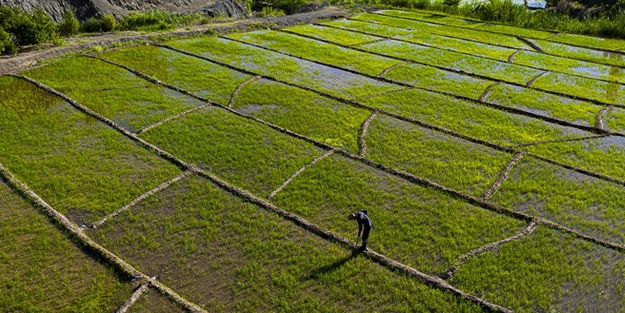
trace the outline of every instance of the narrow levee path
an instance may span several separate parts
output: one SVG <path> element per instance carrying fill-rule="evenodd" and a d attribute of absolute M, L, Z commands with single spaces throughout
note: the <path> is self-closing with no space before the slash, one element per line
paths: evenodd
<path fill-rule="evenodd" d="M 521 159 L 527 152 L 521 151 L 510 160 L 505 166 L 501 173 L 493 184 L 485 191 L 480 195 L 480 198 L 486 200 L 490 199 L 494 193 L 496 193 L 503 183 L 508 177 L 512 169 Z"/>
<path fill-rule="evenodd" d="M 376 110 L 375 110 L 368 116 L 362 124 L 360 129 L 359 132 L 359 156 L 364 157 L 366 156 L 367 149 L 366 142 L 366 136 L 370 122 L 378 115 L 378 111 Z"/>
<path fill-rule="evenodd" d="M 135 291 L 131 296 L 124 304 L 116 313 L 125 313 L 129 311 L 134 303 L 147 291 L 149 287 L 149 283 L 142 283 Z"/>
<path fill-rule="evenodd" d="M 246 84 L 256 81 L 262 78 L 261 74 L 257 76 L 254 76 L 249 78 L 237 86 L 233 93 L 232 94 L 230 100 L 228 104 L 228 107 L 232 107 L 235 101 L 238 94 Z"/>
<path fill-rule="evenodd" d="M 312 161 L 301 168 L 293 174 L 286 180 L 277 188 L 273 191 L 270 194 L 270 195 L 266 198 L 271 199 L 291 182 L 294 178 L 298 176 L 307 169 L 309 168 L 318 162 L 334 154 L 335 150 L 329 150 L 329 151 L 322 155 L 316 158 Z"/>

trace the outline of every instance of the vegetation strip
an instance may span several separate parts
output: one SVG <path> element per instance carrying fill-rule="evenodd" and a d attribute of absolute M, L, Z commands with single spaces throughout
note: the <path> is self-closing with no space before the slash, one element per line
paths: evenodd
<path fill-rule="evenodd" d="M 614 108 L 614 105 L 610 105 L 601 109 L 598 113 L 596 117 L 595 127 L 602 130 L 606 130 L 605 127 L 604 119 L 604 115 L 613 108 Z"/>
<path fill-rule="evenodd" d="M 354 47 L 356 46 L 369 44 L 386 41 L 393 40 L 393 38 L 388 37 L 386 38 L 382 38 L 370 41 L 353 44 L 349 45 L 350 47 Z"/>
<path fill-rule="evenodd" d="M 141 134 L 149 130 L 159 126 L 166 123 L 170 121 L 191 113 L 205 108 L 213 105 L 213 103 L 208 102 L 208 103 L 179 113 L 169 117 L 163 119 L 136 132 L 137 135 Z"/>
<path fill-rule="evenodd" d="M 186 300 L 169 288 L 156 281 L 151 279 L 143 273 L 137 270 L 129 264 L 94 241 L 89 237 L 83 233 L 79 227 L 70 221 L 42 199 L 14 176 L 0 162 L 0 174 L 10 185 L 21 193 L 25 197 L 41 208 L 57 223 L 64 228 L 83 245 L 87 248 L 103 258 L 122 272 L 132 277 L 138 277 L 146 279 L 156 288 L 160 290 L 174 301 L 192 312 L 206 312 L 196 305 Z"/>
<path fill-rule="evenodd" d="M 141 284 L 139 288 L 138 287 L 132 295 L 116 313 L 126 313 L 137 300 L 146 292 L 149 287 L 149 283 L 145 283 Z"/>
<path fill-rule="evenodd" d="M 249 78 L 240 84 L 239 84 L 235 90 L 232 94 L 230 100 L 228 104 L 228 107 L 232 107 L 235 101 L 237 96 L 240 91 L 245 85 L 254 81 L 256 81 L 262 78 L 262 75 L 258 75 Z"/>
<path fill-rule="evenodd" d="M 326 150 L 333 150 L 341 155 L 378 169 L 416 184 L 429 186 L 484 209 L 525 221 L 530 221 L 534 220 L 549 227 L 569 233 L 583 239 L 611 248 L 621 251 L 625 251 L 625 246 L 594 238 L 583 234 L 556 223 L 496 205 L 485 200 L 471 196 L 403 171 L 392 168 L 346 151 L 329 145 L 249 115 L 244 114 L 220 104 L 216 103 L 214 105 L 240 116 L 263 124 L 283 133 L 306 141 Z M 478 143 L 482 141 L 443 129 L 391 113 L 386 113 L 376 108 L 370 107 L 351 100 L 347 100 L 305 87 L 299 87 L 339 101 L 382 113 L 430 129 L 439 130 L 444 133 Z M 546 162 L 601 179 L 625 185 L 625 182 L 609 177 L 564 164 L 538 156 L 529 154 Z M 198 171 L 199 169 L 192 167 L 187 163 L 148 143 L 148 148 L 156 151 L 159 155 L 172 157 L 171 161 L 193 171 Z M 492 148 L 502 151 L 519 153 L 520 151 L 487 142 L 481 143 Z M 212 62 L 219 63 L 183 50 L 162 46 L 184 54 L 208 60 Z M 129 133 L 131 137 L 141 142 L 146 142 L 133 134 Z M 272 77 L 264 76 L 265 79 L 279 81 Z M 252 73 L 244 69 L 239 71 Z M 224 65 L 236 70 L 233 66 Z M 288 83 L 284 83 L 291 86 L 298 87 Z"/>
<path fill-rule="evenodd" d="M 409 62 L 403 61 L 383 70 L 380 74 L 376 75 L 376 77 L 380 78 L 384 76 L 390 71 L 394 69 L 399 66 L 407 64 L 410 64 L 408 63 Z"/>
<path fill-rule="evenodd" d="M 380 56 L 404 61 L 408 64 L 419 64 L 424 66 L 431 67 L 458 74 L 491 81 L 496 81 L 496 79 L 446 68 L 423 63 L 416 62 L 412 60 L 404 58 L 392 56 L 388 56 L 378 52 L 370 51 L 356 47 L 350 47 L 311 36 L 298 33 L 287 30 L 280 29 L 276 31 L 284 32 L 319 41 L 336 45 L 342 47 L 372 54 Z M 520 84 L 506 81 L 507 84 L 522 87 L 527 87 L 547 93 L 572 99 L 584 101 L 602 106 L 613 104 L 598 100 L 567 94 L 560 92 L 533 87 L 526 84 Z M 520 110 L 515 110 L 508 107 L 503 107 L 495 104 L 478 102 L 478 103 L 510 112 L 527 115 L 533 117 L 538 117 L 542 119 L 546 119 L 546 117 L 532 114 L 528 112 Z M 470 98 L 440 91 L 430 90 L 424 87 L 419 87 L 398 82 L 392 81 L 388 82 L 404 86 L 405 85 L 415 88 L 455 97 L 459 99 L 470 101 L 476 101 Z M 371 33 L 353 30 L 348 30 L 350 31 L 367 35 Z M 345 29 L 330 25 L 322 25 L 341 30 Z M 578 127 L 582 126 L 564 121 L 569 124 L 566 126 L 577 125 L 572 127 Z M 558 119 L 547 119 L 558 124 Z M 616 106 L 625 108 L 625 105 L 615 104 Z M 210 61 L 210 59 L 195 55 L 197 57 L 203 58 Z M 186 52 L 189 56 L 195 54 L 190 53 Z M 593 80 L 598 80 L 592 78 L 584 77 Z M 171 49 L 176 49 L 172 47 Z M 540 74 L 544 75 L 545 73 Z"/>
<path fill-rule="evenodd" d="M 541 73 L 534 77 L 526 83 L 525 87 L 531 87 L 534 82 L 538 79 L 546 74 L 551 73 L 551 71 L 545 71 Z"/>
<path fill-rule="evenodd" d="M 352 247 L 352 242 L 347 239 L 327 230 L 321 228 L 296 215 L 281 209 L 276 206 L 222 180 L 203 170 L 191 165 L 151 144 L 113 122 L 87 108 L 59 92 L 45 85 L 26 77 L 20 76 L 14 76 L 30 81 L 39 87 L 68 101 L 85 112 L 108 124 L 132 139 L 140 143 L 160 156 L 188 170 L 201 174 L 226 190 L 260 206 L 268 209 L 323 238 L 337 242 Z M 438 288 L 450 291 L 457 295 L 474 302 L 487 309 L 497 312 L 513 312 L 509 310 L 457 289 L 440 279 L 427 275 L 393 260 L 383 255 L 370 251 L 364 251 L 369 257 L 381 264 L 404 272 Z M 73 224 L 62 215 L 50 207 L 50 209 L 64 220 L 68 229 L 82 238 L 86 243 L 90 243 L 108 259 L 112 260 L 126 272 L 134 276 L 139 276 L 145 278 L 156 288 L 191 311 L 196 312 L 206 312 L 194 304 L 185 300 L 172 290 L 144 274 L 139 272 L 119 258 L 87 237 L 77 226 Z M 277 128 L 330 150 L 334 149 L 327 145 L 277 126 Z M 343 150 L 336 150 L 342 154 L 358 160 L 366 160 L 360 157 Z M 0 174 L 4 175 L 8 173 L 0 163 Z M 228 110 L 233 111 L 242 116 L 247 116 L 222 105 L 219 106 Z M 252 117 L 248 117 L 268 125 L 272 124 Z M 421 178 L 417 178 L 417 180 L 437 185 Z M 377 168 L 389 168 L 379 163 Z M 404 172 L 406 176 L 417 177 Z M 452 190 L 445 187 L 438 185 L 446 190 Z M 510 210 L 500 208 L 505 212 Z M 377 164 L 376 162 L 366 161 L 370 163 Z M 44 201 L 37 197 L 42 202 L 48 206 Z M 454 194 L 461 194 L 455 190 Z"/>
<path fill-rule="evenodd" d="M 599 132 L 606 133 L 594 127 L 590 126 L 576 124 L 568 121 L 537 114 L 519 109 L 476 100 L 471 98 L 450 93 L 432 90 L 426 88 L 387 79 L 383 77 L 377 77 L 353 70 L 339 67 L 328 63 L 310 60 L 294 55 L 258 45 L 231 38 L 225 38 L 225 39 L 237 42 L 254 47 L 311 62 L 330 67 L 387 83 L 405 87 L 409 87 L 454 97 L 463 100 L 477 103 L 504 111 L 534 118 L 565 126 L 572 127 L 592 132 Z M 233 69 L 252 75 L 257 75 L 257 74 L 246 70 L 237 68 L 211 59 L 172 47 L 164 46 L 170 49 L 189 55 L 201 58 L 222 65 L 227 66 Z M 438 68 L 443 70 L 460 74 L 492 81 L 496 81 L 494 79 L 468 73 L 461 71 L 455 71 L 425 64 L 422 65 Z M 354 48 L 353 49 L 372 54 L 397 59 L 410 63 L 421 64 L 407 59 L 386 56 L 382 54 Z M 523 86 L 515 83 L 508 83 L 512 85 Z M 540 73 L 535 79 L 545 73 Z M 305 88 L 302 86 L 293 85 L 300 88 Z M 281 82 L 280 80 L 273 78 L 275 80 Z M 349 46 L 345 48 L 351 49 Z M 263 76 L 266 78 L 269 76 Z M 311 89 L 316 92 L 318 91 Z"/>
<path fill-rule="evenodd" d="M 601 138 L 610 136 L 610 134 L 604 134 L 600 135 L 588 136 L 583 137 L 568 139 L 554 140 L 536 141 L 538 142 L 523 143 L 517 144 L 516 147 L 522 147 L 538 145 L 545 144 L 553 143 L 568 142 L 581 141 L 591 139 Z"/>
<path fill-rule="evenodd" d="M 490 85 L 485 89 L 484 93 L 480 96 L 479 101 L 484 102 L 484 101 L 489 94 L 492 88 L 496 86 L 501 84 L 503 82 L 497 82 L 495 83 Z"/>
<path fill-rule="evenodd" d="M 359 134 L 359 144 L 360 148 L 359 150 L 359 154 L 362 158 L 366 156 L 366 150 L 367 150 L 365 137 L 368 130 L 368 127 L 371 121 L 377 116 L 378 112 L 379 111 L 375 110 L 371 114 L 363 123 L 360 129 Z"/>
<path fill-rule="evenodd" d="M 480 198 L 486 200 L 490 199 L 494 193 L 496 193 L 503 183 L 508 177 L 512 169 L 517 162 L 521 160 L 521 159 L 527 152 L 521 151 L 510 160 L 506 165 L 500 175 L 491 187 L 490 187 L 480 195 Z"/>
<path fill-rule="evenodd" d="M 419 89 L 415 87 L 405 87 L 405 88 L 394 90 L 388 90 L 378 94 L 376 94 L 365 96 L 359 98 L 355 98 L 354 101 L 372 98 L 378 97 L 389 94 L 393 93 L 400 92 L 413 89 Z M 297 87 L 300 88 L 302 87 Z"/>
<path fill-rule="evenodd" d="M 138 203 L 142 201 L 148 197 L 170 186 L 171 184 L 181 180 L 189 176 L 194 173 L 191 171 L 185 171 L 185 172 L 172 179 L 167 181 L 163 183 L 151 190 L 141 195 L 123 207 L 109 214 L 102 219 L 89 226 L 92 228 L 96 228 L 105 222 L 109 219 L 127 210 Z"/>
<path fill-rule="evenodd" d="M 508 57 L 508 63 L 514 63 L 514 58 L 518 53 L 522 51 L 523 50 L 518 50 L 514 52 Z"/>
<path fill-rule="evenodd" d="M 275 195 L 288 185 L 293 179 L 312 166 L 318 162 L 332 155 L 335 151 L 336 150 L 329 150 L 329 151 L 322 155 L 316 158 L 308 164 L 307 164 L 293 174 L 267 197 L 268 199 L 272 199 Z"/>
<path fill-rule="evenodd" d="M 465 254 L 458 258 L 454 265 L 453 265 L 444 273 L 441 276 L 442 279 L 449 280 L 463 263 L 468 259 L 477 255 L 491 250 L 501 245 L 524 237 L 532 234 L 538 225 L 533 221 L 528 222 L 528 226 L 519 233 L 515 235 L 486 245 L 471 251 Z"/>
<path fill-rule="evenodd" d="M 524 42 L 530 46 L 537 51 L 544 54 L 548 54 L 538 45 L 530 40 L 521 36 L 516 36 L 517 39 Z"/>

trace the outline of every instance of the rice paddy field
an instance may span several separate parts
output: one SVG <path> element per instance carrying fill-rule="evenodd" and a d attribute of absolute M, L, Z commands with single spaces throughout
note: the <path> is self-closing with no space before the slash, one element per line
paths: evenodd
<path fill-rule="evenodd" d="M 62 58 L 0 80 L 0 312 L 620 312 L 625 310 L 625 42 L 504 26 L 417 11 L 382 10 L 314 24 L 215 36 L 200 36 L 131 46 Z M 358 227 L 346 215 L 365 208 L 374 224 L 368 251 L 354 250 Z"/>

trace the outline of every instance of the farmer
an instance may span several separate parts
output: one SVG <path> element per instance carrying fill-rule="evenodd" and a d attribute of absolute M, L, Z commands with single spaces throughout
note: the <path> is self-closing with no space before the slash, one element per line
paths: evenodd
<path fill-rule="evenodd" d="M 366 246 L 368 241 L 370 231 L 372 227 L 372 223 L 367 214 L 367 210 L 362 210 L 355 213 L 351 213 L 348 217 L 349 220 L 356 220 L 358 223 L 359 229 L 358 233 L 358 237 L 355 244 L 357 244 L 359 238 L 364 225 L 364 231 L 362 234 L 362 246 L 358 249 L 365 251 L 367 250 Z"/>

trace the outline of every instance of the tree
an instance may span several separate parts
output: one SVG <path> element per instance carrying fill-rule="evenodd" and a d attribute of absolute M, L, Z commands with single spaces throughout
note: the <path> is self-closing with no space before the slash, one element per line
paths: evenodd
<path fill-rule="evenodd" d="M 73 10 L 69 9 L 63 13 L 63 20 L 59 23 L 58 27 L 59 31 L 62 36 L 70 36 L 74 35 L 78 33 L 80 29 L 80 24 L 74 14 Z"/>
<path fill-rule="evenodd" d="M 17 53 L 17 48 L 15 44 L 11 39 L 11 37 L 0 25 L 0 54 L 13 54 Z"/>

